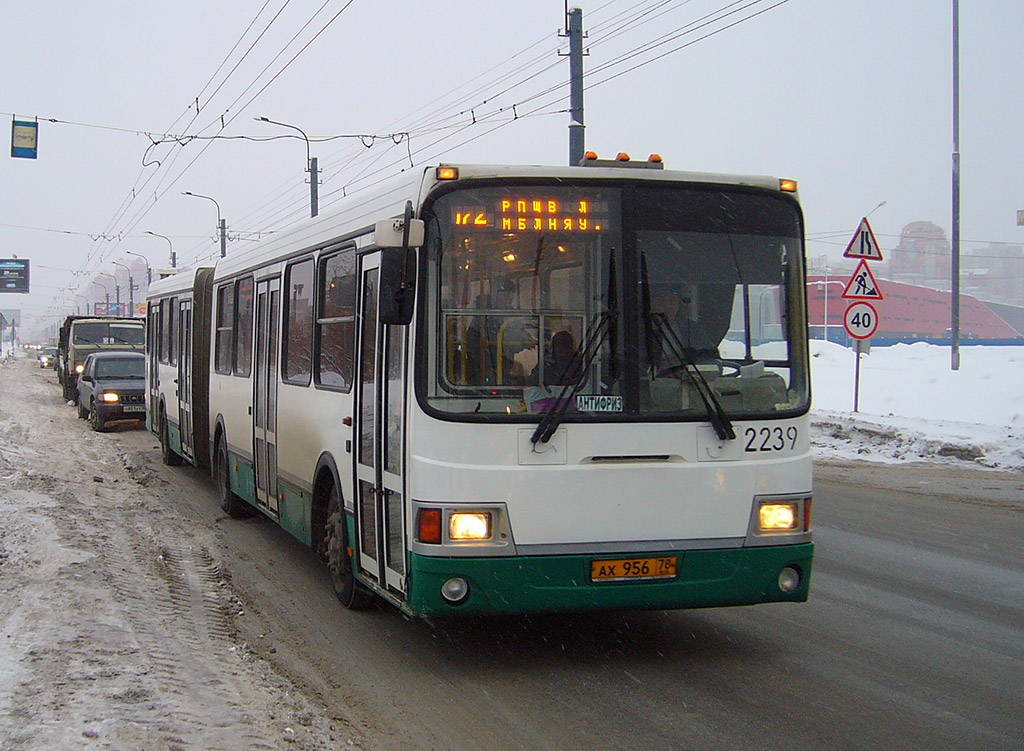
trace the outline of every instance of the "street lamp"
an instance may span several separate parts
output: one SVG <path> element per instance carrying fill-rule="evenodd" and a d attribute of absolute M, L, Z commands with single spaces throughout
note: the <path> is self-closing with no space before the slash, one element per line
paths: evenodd
<path fill-rule="evenodd" d="M 310 203 L 311 217 L 316 217 L 318 214 L 318 161 L 316 157 L 311 157 L 310 152 L 310 142 L 304 131 L 297 126 L 277 121 L 272 120 L 264 116 L 255 116 L 254 120 L 268 123 L 296 130 L 301 134 L 306 143 L 307 153 L 308 172 L 310 173 Z"/>
<path fill-rule="evenodd" d="M 88 297 L 84 295 L 76 293 L 74 296 L 77 298 L 80 297 L 86 302 L 86 315 L 90 314 L 89 313 L 89 307 L 90 303 Z M 76 312 L 77 310 L 77 303 L 76 305 Z"/>
<path fill-rule="evenodd" d="M 116 261 L 111 261 L 115 266 L 119 266 L 127 271 L 128 276 L 129 296 L 129 303 L 130 315 L 134 317 L 134 290 L 138 287 L 134 283 L 130 267 Z"/>
<path fill-rule="evenodd" d="M 143 259 L 146 265 L 147 273 L 147 286 L 152 283 L 152 269 L 149 263 L 148 258 L 140 254 L 129 251 L 124 251 L 126 255 L 131 255 Z M 173 250 L 172 255 L 173 257 Z"/>
<path fill-rule="evenodd" d="M 865 218 L 869 217 L 869 216 L 880 208 L 886 205 L 888 202 L 884 200 L 879 203 L 870 211 L 865 215 Z"/>
<path fill-rule="evenodd" d="M 214 202 L 217 208 L 218 216 L 218 223 L 220 238 L 221 257 L 226 257 L 226 224 L 224 219 L 222 218 L 219 203 L 212 197 L 194 193 L 189 191 L 183 191 L 183 195 L 202 198 Z"/>
<path fill-rule="evenodd" d="M 104 315 L 110 315 L 109 306 L 110 288 L 98 278 L 93 278 L 91 283 L 100 286 L 104 289 L 105 297 L 105 303 L 106 309 Z M 98 272 L 101 274 L 111 276 L 103 272 Z M 94 305 L 94 314 L 95 312 L 95 303 Z M 115 280 L 115 287 L 116 285 L 116 278 Z"/>
<path fill-rule="evenodd" d="M 150 231 L 145 231 L 145 233 L 154 236 L 159 237 L 167 241 L 169 245 L 170 264 L 172 268 L 176 268 L 176 256 L 173 250 L 173 245 L 169 237 Z M 147 269 L 149 269 L 150 278 L 149 279 L 151 283 L 151 270 L 148 265 L 148 260 L 147 263 Z"/>

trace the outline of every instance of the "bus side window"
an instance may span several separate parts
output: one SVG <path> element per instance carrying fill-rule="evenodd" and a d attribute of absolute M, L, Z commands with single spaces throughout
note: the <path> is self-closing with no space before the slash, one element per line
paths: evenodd
<path fill-rule="evenodd" d="M 284 324 L 285 328 L 283 338 L 284 350 L 282 378 L 285 382 L 305 385 L 309 384 L 312 371 L 313 327 L 313 260 L 309 258 L 286 267 L 286 288 Z"/>
<path fill-rule="evenodd" d="M 318 271 L 319 312 L 316 322 L 316 357 L 315 382 L 320 385 L 347 390 L 351 388 L 353 377 L 355 345 L 355 312 L 356 290 L 355 256 L 354 249 L 347 249 L 320 260 Z"/>
<path fill-rule="evenodd" d="M 231 357 L 234 345 L 233 338 L 234 305 L 234 282 L 221 285 L 217 288 L 216 334 L 215 345 L 215 369 L 217 373 L 227 374 L 231 372 Z M 161 350 L 162 356 L 165 351 L 161 344 Z"/>
<path fill-rule="evenodd" d="M 236 375 L 247 377 L 252 373 L 252 352 L 254 313 L 254 279 L 250 276 L 239 280 L 236 286 L 235 317 L 234 337 L 235 345 L 233 369 Z"/>

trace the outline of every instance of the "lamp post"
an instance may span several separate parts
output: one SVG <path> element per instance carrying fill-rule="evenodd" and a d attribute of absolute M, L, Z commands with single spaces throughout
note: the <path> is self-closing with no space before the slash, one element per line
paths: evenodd
<path fill-rule="evenodd" d="M 268 123 L 296 130 L 301 134 L 306 143 L 308 168 L 307 170 L 310 174 L 310 216 L 315 218 L 318 214 L 318 161 L 316 157 L 311 157 L 310 152 L 310 141 L 304 131 L 298 127 L 290 124 L 272 120 L 264 116 L 255 116 L 254 120 Z"/>
<path fill-rule="evenodd" d="M 197 197 L 212 201 L 216 205 L 218 214 L 218 223 L 220 239 L 220 245 L 221 257 L 226 257 L 226 224 L 221 215 L 221 210 L 218 202 L 212 197 L 194 193 L 189 191 L 184 191 L 182 195 Z"/>
<path fill-rule="evenodd" d="M 105 315 L 109 315 L 109 303 L 110 291 L 108 287 L 102 282 L 97 278 L 92 279 L 92 284 L 100 286 L 104 289 L 105 297 L 105 307 L 106 305 Z M 95 302 L 93 311 L 95 315 L 95 313 Z"/>
<path fill-rule="evenodd" d="M 134 282 L 130 267 L 124 264 L 115 261 L 111 261 L 115 266 L 119 266 L 127 271 L 128 276 L 129 298 L 129 305 L 130 315 L 134 317 L 134 291 L 137 287 Z"/>
<path fill-rule="evenodd" d="M 869 216 L 880 208 L 886 205 L 888 202 L 884 200 L 879 203 L 870 211 L 865 215 L 865 218 L 869 217 Z"/>
<path fill-rule="evenodd" d="M 169 245 L 169 255 L 171 268 L 176 268 L 176 256 L 173 250 L 173 245 L 169 237 L 150 231 L 145 231 L 145 233 L 154 236 L 159 237 L 167 241 Z M 151 269 L 150 269 L 147 260 L 147 267 L 149 275 L 149 280 L 151 283 Z"/>
<path fill-rule="evenodd" d="M 127 255 L 131 255 L 143 259 L 146 265 L 147 273 L 147 286 L 152 283 L 152 269 L 149 263 L 148 258 L 140 254 L 129 251 L 124 251 Z M 172 255 L 173 257 L 173 250 Z"/>
<path fill-rule="evenodd" d="M 90 314 L 89 313 L 89 305 L 90 305 L 88 297 L 84 295 L 76 293 L 75 296 L 77 298 L 79 297 L 86 301 L 86 315 Z M 80 310 L 78 308 L 76 303 L 76 314 L 80 314 Z"/>
<path fill-rule="evenodd" d="M 115 276 L 107 272 L 98 272 L 99 274 L 108 276 L 114 280 L 115 292 L 115 305 L 119 314 L 120 312 L 120 286 Z M 109 307 L 109 290 L 108 291 L 107 303 Z M 108 315 L 109 313 L 109 308 L 108 309 Z"/>

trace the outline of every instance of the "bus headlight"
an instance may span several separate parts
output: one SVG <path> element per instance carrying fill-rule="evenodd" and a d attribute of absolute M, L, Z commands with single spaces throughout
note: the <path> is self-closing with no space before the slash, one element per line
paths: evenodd
<path fill-rule="evenodd" d="M 112 392 L 104 392 L 99 395 L 99 399 L 104 402 L 110 403 L 119 402 L 119 394 Z"/>
<path fill-rule="evenodd" d="M 759 531 L 764 532 L 792 531 L 797 529 L 800 519 L 799 515 L 798 500 L 781 502 L 775 501 L 762 503 L 758 510 L 758 525 Z"/>
<path fill-rule="evenodd" d="M 453 511 L 449 518 L 449 538 L 453 541 L 478 541 L 491 539 L 492 533 L 492 513 L 488 511 L 484 512 L 479 511 L 469 512 Z"/>

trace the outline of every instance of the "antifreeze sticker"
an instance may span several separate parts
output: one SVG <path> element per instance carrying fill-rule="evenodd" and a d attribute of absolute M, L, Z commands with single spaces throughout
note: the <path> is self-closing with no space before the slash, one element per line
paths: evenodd
<path fill-rule="evenodd" d="M 621 412 L 623 408 L 622 396 L 582 395 L 577 395 L 576 400 L 577 411 L 582 412 Z"/>

